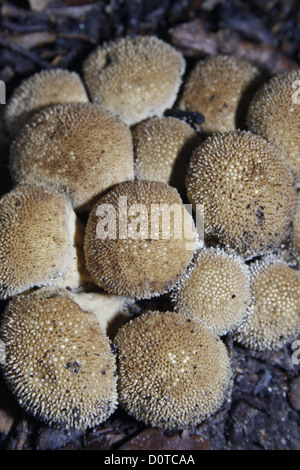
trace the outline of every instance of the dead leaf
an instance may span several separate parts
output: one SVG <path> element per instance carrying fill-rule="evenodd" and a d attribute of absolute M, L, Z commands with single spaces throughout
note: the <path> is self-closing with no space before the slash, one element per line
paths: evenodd
<path fill-rule="evenodd" d="M 52 0 L 29 0 L 29 3 L 32 10 L 40 12 L 40 11 L 44 10 L 47 6 L 49 4 L 54 1 Z"/>
<path fill-rule="evenodd" d="M 37 47 L 55 42 L 57 35 L 53 33 L 44 32 L 42 31 L 37 32 L 22 34 L 12 35 L 8 36 L 8 40 L 13 43 L 18 45 L 28 50 Z"/>
<path fill-rule="evenodd" d="M 210 448 L 209 441 L 205 438 L 199 435 L 191 434 L 187 430 L 169 437 L 164 431 L 156 429 L 148 428 L 132 438 L 120 447 L 117 449 L 122 450 L 163 450 L 167 451 L 176 450 L 209 450 Z"/>

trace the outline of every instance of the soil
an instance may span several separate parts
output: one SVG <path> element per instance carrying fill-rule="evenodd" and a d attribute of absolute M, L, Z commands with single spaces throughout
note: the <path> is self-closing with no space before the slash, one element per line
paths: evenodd
<path fill-rule="evenodd" d="M 69 0 L 52 2 L 48 0 L 14 1 L 0 2 L 0 77 L 7 85 L 7 98 L 22 79 L 44 68 L 62 67 L 81 72 L 82 61 L 96 46 L 106 40 L 126 35 L 155 35 L 171 43 L 185 54 L 189 70 L 197 60 L 211 54 L 225 53 L 243 57 L 258 66 L 268 75 L 300 67 L 300 10 L 298 0 L 229 0 L 149 0 L 113 0 L 109 1 Z M 25 413 L 14 400 L 0 375 L 0 449 L 7 450 L 28 449 L 32 450 L 77 449 L 96 450 L 259 450 L 294 450 L 300 448 L 300 364 L 292 343 L 277 352 L 257 352 L 239 347 L 228 334 L 224 339 L 231 356 L 234 375 L 234 386 L 231 398 L 215 415 L 196 428 L 170 433 L 146 427 L 132 419 L 119 409 L 105 423 L 87 431 L 69 432 L 48 427 Z M 7 192 L 11 186 L 7 165 L 9 143 L 4 131 L 0 128 L 0 194 Z M 132 315 L 138 313 L 143 303 L 133 308 Z M 1 302 L 0 309 L 4 310 L 5 302 Z"/>

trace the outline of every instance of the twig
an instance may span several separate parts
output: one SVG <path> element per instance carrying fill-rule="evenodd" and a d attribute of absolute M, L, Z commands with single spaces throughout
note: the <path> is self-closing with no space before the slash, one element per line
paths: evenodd
<path fill-rule="evenodd" d="M 27 50 L 22 47 L 7 40 L 4 35 L 0 34 L 0 45 L 13 51 L 23 56 L 32 62 L 37 64 L 38 65 L 42 68 L 51 68 L 51 65 L 47 62 L 42 59 L 35 53 L 31 51 Z"/>
<path fill-rule="evenodd" d="M 74 39 L 91 43 L 92 44 L 98 44 L 98 41 L 94 39 L 89 36 L 83 34 L 71 33 L 59 33 L 58 32 L 57 37 L 61 38 L 70 39 Z"/>

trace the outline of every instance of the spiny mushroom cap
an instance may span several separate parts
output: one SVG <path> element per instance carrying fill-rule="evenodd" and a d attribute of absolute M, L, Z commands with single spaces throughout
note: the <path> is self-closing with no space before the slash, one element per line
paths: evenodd
<path fill-rule="evenodd" d="M 87 268 L 96 284 L 108 292 L 135 298 L 149 298 L 169 291 L 178 280 L 190 262 L 198 240 L 194 224 L 191 216 L 184 206 L 177 190 L 164 183 L 145 181 L 123 182 L 111 190 L 96 203 L 91 212 L 87 224 L 84 248 Z"/>
<path fill-rule="evenodd" d="M 77 218 L 67 197 L 47 188 L 24 185 L 18 185 L 0 199 L 0 298 L 4 299 L 22 292 L 36 286 L 57 285 L 66 282 L 65 286 L 78 287 L 80 282 L 79 261 L 77 257 L 76 242 Z"/>
<path fill-rule="evenodd" d="M 102 333 L 95 315 L 84 311 L 64 293 L 45 296 L 37 291 L 37 293 L 15 297 L 8 305 L 3 316 L 1 328 L 1 338 L 5 345 L 6 356 L 3 371 L 6 381 L 22 407 L 37 418 L 52 426 L 83 429 L 102 423 L 114 412 L 117 403 L 116 376 L 116 365 L 115 358 L 111 351 L 108 338 Z"/>
<path fill-rule="evenodd" d="M 182 55 L 174 47 L 155 37 L 146 37 L 138 36 L 121 38 L 105 43 L 93 51 L 86 60 L 83 67 L 84 79 L 92 100 L 102 104 L 114 112 L 120 115 L 127 124 L 131 125 L 153 116 L 161 116 L 166 109 L 172 107 L 177 95 L 185 68 L 185 61 Z"/>
<path fill-rule="evenodd" d="M 150 426 L 168 429 L 181 429 L 197 425 L 220 408 L 231 390 L 231 367 L 226 347 L 219 337 L 199 323 L 175 312 L 160 312 L 155 311 L 142 314 L 122 327 L 116 335 L 115 341 L 118 351 L 118 382 L 119 402 L 128 414 Z"/>
<path fill-rule="evenodd" d="M 300 133 L 299 129 L 300 115 L 299 91 L 300 70 L 292 70 L 274 76 L 259 88 L 249 105 L 247 116 L 247 125 L 250 130 L 262 136 L 275 145 L 284 151 L 286 161 L 295 174 L 298 181 L 300 184 Z"/>
<path fill-rule="evenodd" d="M 27 120 L 31 117 L 33 113 L 48 105 L 67 102 L 88 102 L 88 97 L 86 91 L 81 79 L 77 73 L 61 69 L 52 69 L 39 72 L 22 81 L 20 85 L 15 89 L 6 106 L 4 115 L 6 127 L 11 136 L 15 137 Z"/>
<path fill-rule="evenodd" d="M 285 163 L 280 152 L 263 138 L 248 132 L 231 131 L 210 136 L 193 152 L 187 173 L 186 183 L 188 198 L 193 205 L 201 204 L 204 212 L 204 221 L 206 234 L 213 235 L 222 243 L 230 246 L 246 256 L 250 257 L 255 255 L 269 252 L 278 247 L 287 237 L 290 231 L 296 207 L 296 192 L 293 175 Z"/>
<path fill-rule="evenodd" d="M 138 180 L 149 180 L 167 183 L 178 188 L 184 186 L 184 177 L 189 158 L 196 133 L 190 125 L 176 118 L 170 117 L 165 117 L 161 118 L 153 118 L 145 121 L 137 125 L 132 131 L 135 161 L 135 175 Z"/>
<path fill-rule="evenodd" d="M 250 267 L 251 274 L 252 305 L 250 306 L 252 312 L 242 323 L 237 329 L 234 335 L 236 340 L 240 343 L 249 348 L 257 350 L 277 350 L 281 348 L 288 342 L 293 340 L 300 332 L 300 275 L 299 271 L 292 268 L 284 261 L 274 256 L 269 256 L 264 259 L 256 262 Z"/>
<path fill-rule="evenodd" d="M 10 158 L 10 167 L 13 179 L 16 183 L 42 184 L 51 186 L 67 192 L 75 209 L 79 211 L 86 211 L 90 209 L 100 193 L 119 182 L 133 179 L 133 155 L 132 140 L 130 130 L 119 118 L 100 106 L 89 103 L 68 103 L 54 105 L 36 113 L 30 121 L 25 125 L 12 146 Z"/>
<path fill-rule="evenodd" d="M 243 104 L 260 75 L 260 73 L 257 68 L 243 59 L 231 56 L 219 55 L 206 58 L 198 62 L 189 75 L 184 83 L 182 96 L 179 101 L 178 105 L 180 109 L 188 111 L 196 111 L 202 113 L 205 117 L 205 122 L 198 127 L 205 133 L 222 132 L 236 129 L 242 127 L 244 123 L 242 122 L 245 105 Z"/>
<path fill-rule="evenodd" d="M 218 335 L 223 335 L 231 331 L 239 325 L 247 313 L 247 306 L 249 305 L 251 296 L 249 268 L 240 257 L 232 253 L 228 253 L 218 248 L 210 248 L 198 251 L 183 277 L 175 287 L 172 293 L 172 300 L 176 311 L 201 322 L 212 329 Z"/>

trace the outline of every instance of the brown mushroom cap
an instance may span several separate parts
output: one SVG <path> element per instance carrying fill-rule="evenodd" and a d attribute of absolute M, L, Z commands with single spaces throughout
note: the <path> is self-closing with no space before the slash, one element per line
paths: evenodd
<path fill-rule="evenodd" d="M 248 128 L 253 132 L 258 134 L 265 138 L 283 151 L 285 156 L 286 162 L 290 167 L 296 176 L 299 184 L 300 182 L 300 133 L 299 129 L 300 113 L 299 92 L 297 92 L 297 83 L 299 91 L 300 69 L 281 73 L 273 77 L 261 86 L 249 104 L 247 119 Z"/>
<path fill-rule="evenodd" d="M 83 255 L 80 262 L 80 236 L 82 244 L 83 236 L 80 232 L 81 226 L 67 197 L 53 190 L 41 187 L 19 185 L 3 196 L 0 200 L 0 298 L 4 299 L 36 286 L 55 285 L 76 288 L 84 285 L 88 278 L 83 265 Z"/>
<path fill-rule="evenodd" d="M 244 124 L 243 119 L 245 111 L 245 102 L 255 85 L 260 76 L 259 70 L 254 66 L 243 59 L 234 56 L 218 55 L 205 58 L 205 59 L 198 62 L 189 75 L 184 83 L 182 96 L 179 101 L 179 108 L 188 111 L 196 111 L 202 113 L 205 117 L 205 122 L 199 126 L 200 130 L 206 134 L 228 131 L 243 127 Z"/>
<path fill-rule="evenodd" d="M 103 196 L 95 205 L 90 214 L 86 228 L 85 245 L 86 266 L 96 284 L 108 292 L 135 298 L 148 298 L 160 295 L 170 290 L 183 273 L 189 263 L 196 248 L 198 240 L 192 217 L 185 208 L 176 189 L 164 183 L 146 181 L 122 182 Z"/>
<path fill-rule="evenodd" d="M 52 69 L 50 70 L 43 70 L 22 81 L 20 85 L 15 89 L 5 108 L 5 122 L 7 130 L 12 137 L 15 137 L 27 120 L 31 117 L 33 113 L 48 105 L 67 102 L 88 102 L 88 97 L 86 91 L 81 79 L 77 73 L 62 69 Z"/>
<path fill-rule="evenodd" d="M 178 189 L 184 187 L 184 181 L 186 169 L 192 148 L 196 133 L 190 125 L 176 118 L 170 117 L 164 117 L 162 118 L 154 118 L 144 121 L 136 126 L 132 131 L 135 161 L 135 175 L 137 179 L 157 181 L 170 184 Z"/>
<path fill-rule="evenodd" d="M 132 140 L 130 130 L 119 118 L 100 106 L 89 103 L 69 103 L 55 105 L 48 107 L 34 115 L 32 119 L 25 125 L 12 146 L 10 158 L 10 168 L 14 182 L 22 183 L 48 185 L 67 192 L 75 209 L 79 211 L 89 210 L 97 198 L 103 191 L 120 182 L 133 179 L 133 155 Z"/>
<path fill-rule="evenodd" d="M 210 136 L 193 152 L 188 169 L 186 181 L 188 198 L 193 205 L 199 204 L 203 205 L 205 230 L 207 234 L 217 237 L 220 242 L 230 246 L 247 257 L 270 252 L 279 246 L 287 237 L 291 230 L 292 222 L 296 208 L 296 192 L 293 175 L 285 163 L 280 152 L 263 138 L 249 132 L 231 131 Z"/>
<path fill-rule="evenodd" d="M 197 322 L 175 312 L 160 312 L 155 311 L 145 313 L 132 320 L 121 328 L 116 335 L 115 342 L 118 349 L 118 382 L 119 402 L 128 414 L 150 426 L 168 429 L 181 429 L 197 425 L 219 409 L 230 392 L 232 375 L 229 357 L 224 343 L 213 332 Z"/>
<path fill-rule="evenodd" d="M 131 125 L 153 116 L 161 116 L 166 109 L 172 107 L 177 95 L 185 68 L 185 61 L 181 53 L 167 43 L 155 37 L 146 37 L 138 36 L 121 38 L 105 43 L 93 51 L 86 60 L 83 67 L 84 79 L 92 100 L 101 104 L 121 116 L 127 124 Z"/>
<path fill-rule="evenodd" d="M 22 407 L 37 418 L 50 425 L 68 428 L 84 429 L 102 423 L 116 410 L 117 399 L 115 358 L 111 351 L 108 338 L 102 333 L 95 315 L 84 311 L 63 292 L 58 295 L 37 293 L 19 296 L 10 301 L 2 318 L 1 331 L 1 338 L 5 345 L 6 358 L 3 367 L 3 374 L 9 386 Z"/>
<path fill-rule="evenodd" d="M 250 302 L 251 297 L 249 268 L 240 257 L 233 253 L 228 253 L 218 248 L 209 248 L 198 251 L 194 257 L 193 261 L 182 278 L 172 292 L 172 300 L 176 311 L 201 322 L 212 329 L 216 334 L 221 336 L 236 328 L 242 321 L 247 313 L 247 308 Z"/>
<path fill-rule="evenodd" d="M 286 262 L 274 256 L 269 256 L 254 263 L 250 266 L 251 272 L 252 304 L 250 307 L 253 313 L 245 318 L 234 334 L 235 340 L 240 343 L 249 348 L 257 350 L 277 350 L 283 347 L 287 343 L 295 338 L 300 332 L 300 275 L 299 271 L 290 267 Z"/>

